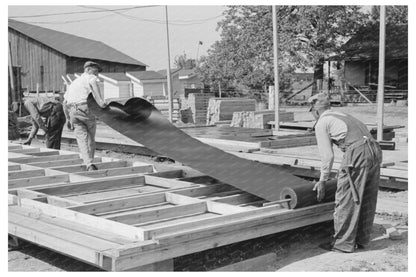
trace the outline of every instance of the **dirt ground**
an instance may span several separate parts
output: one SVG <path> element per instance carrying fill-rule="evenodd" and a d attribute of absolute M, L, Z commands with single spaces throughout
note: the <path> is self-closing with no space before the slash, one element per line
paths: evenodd
<path fill-rule="evenodd" d="M 175 270 L 194 271 L 204 271 L 227 265 L 227 263 L 238 261 L 256 256 L 262 253 L 273 252 L 277 253 L 277 261 L 267 267 L 259 270 L 266 271 L 354 271 L 376 271 L 399 272 L 408 271 L 408 237 L 407 233 L 408 223 L 408 191 L 398 191 L 380 190 L 371 243 L 366 249 L 357 251 L 351 254 L 345 254 L 330 252 L 320 249 L 318 245 L 327 241 L 331 233 L 331 223 L 324 223 L 244 242 L 224 247 L 213 252 L 206 251 L 182 257 L 174 260 Z M 95 271 L 99 269 L 32 244 L 24 244 L 20 249 L 9 249 L 8 256 L 8 271 Z M 407 118 L 407 107 L 401 107 L 385 106 L 385 125 L 402 125 L 406 127 L 396 130 L 396 137 L 407 138 L 408 123 Z M 371 106 L 349 106 L 336 108 L 350 113 L 367 123 L 376 123 L 376 108 Z M 144 157 L 131 154 L 124 154 L 107 151 L 98 151 L 97 156 L 107 156 L 129 160 L 141 160 L 147 162 L 155 162 L 149 157 Z M 305 107 L 292 107 L 285 110 L 296 111 L 294 120 L 312 120 L 310 114 L 305 111 Z M 393 239 L 385 232 L 394 226 L 401 235 L 400 239 Z M 190 268 L 182 265 L 188 263 L 193 260 L 195 266 Z M 401 157 L 400 160 L 408 160 L 407 153 L 405 157 Z M 407 142 L 402 144 L 407 151 Z M 66 150 L 76 150 L 71 147 Z M 214 257 L 212 262 L 209 257 Z"/>

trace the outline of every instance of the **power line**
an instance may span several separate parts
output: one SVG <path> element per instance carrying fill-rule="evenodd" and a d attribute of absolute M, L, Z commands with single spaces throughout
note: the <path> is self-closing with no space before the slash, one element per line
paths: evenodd
<path fill-rule="evenodd" d="M 147 22 L 159 24 L 166 24 L 166 20 L 151 19 L 141 18 L 136 16 L 123 14 L 115 10 L 106 9 L 101 7 L 90 7 L 101 11 L 109 11 L 114 13 L 132 20 L 138 21 L 142 21 Z M 172 25 L 192 25 L 201 24 L 214 19 L 221 17 L 222 15 L 212 17 L 203 19 L 185 20 L 169 20 L 169 24 Z M 82 6 L 80 7 L 84 7 L 86 6 Z"/>
<path fill-rule="evenodd" d="M 31 15 L 19 16 L 11 16 L 8 18 L 27 18 L 40 17 L 44 17 L 60 15 L 80 14 L 93 13 L 98 13 L 112 11 L 123 11 L 136 9 L 143 8 L 155 7 L 158 5 L 151 5 L 147 6 L 137 6 L 126 8 L 113 9 L 97 10 L 89 11 L 69 12 L 60 13 L 42 14 Z M 89 7 L 87 6 L 82 6 L 85 7 Z"/>

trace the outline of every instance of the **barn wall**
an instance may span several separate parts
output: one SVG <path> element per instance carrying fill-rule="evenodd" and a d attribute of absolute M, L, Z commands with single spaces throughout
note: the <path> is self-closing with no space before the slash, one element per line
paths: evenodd
<path fill-rule="evenodd" d="M 9 29 L 8 36 L 12 57 L 13 66 L 21 66 L 22 78 L 22 88 L 27 88 L 31 91 L 36 91 L 36 85 L 38 82 L 41 90 L 49 89 L 47 90 L 61 90 L 63 83 L 61 76 L 66 74 L 66 56 L 53 49 L 46 46 L 10 28 Z"/>

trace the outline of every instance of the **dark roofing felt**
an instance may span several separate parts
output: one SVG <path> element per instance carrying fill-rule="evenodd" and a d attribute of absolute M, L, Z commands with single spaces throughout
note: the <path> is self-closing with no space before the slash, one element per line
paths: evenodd
<path fill-rule="evenodd" d="M 8 20 L 9 27 L 61 53 L 70 57 L 85 58 L 95 60 L 100 60 L 134 65 L 147 66 L 139 61 L 130 57 L 123 53 L 101 42 L 73 35 L 66 33 L 53 30 L 34 25 L 29 24 L 10 19 Z"/>

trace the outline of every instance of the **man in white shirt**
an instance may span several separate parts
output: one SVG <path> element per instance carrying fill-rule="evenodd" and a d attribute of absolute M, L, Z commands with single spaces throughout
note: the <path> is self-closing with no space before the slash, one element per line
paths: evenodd
<path fill-rule="evenodd" d="M 74 130 L 81 156 L 85 163 L 88 171 L 98 169 L 93 163 L 95 148 L 96 120 L 94 115 L 88 110 L 87 99 L 90 93 L 92 93 L 97 103 L 100 107 L 104 108 L 106 104 L 101 96 L 99 87 L 97 82 L 99 81 L 97 76 L 101 69 L 99 64 L 88 60 L 84 65 L 84 72 L 81 76 L 74 80 L 68 88 L 65 94 L 64 109 L 67 120 L 67 127 Z"/>
<path fill-rule="evenodd" d="M 364 248 L 369 242 L 373 224 L 377 200 L 378 189 L 380 178 L 380 165 L 382 161 L 382 153 L 378 144 L 372 137 L 364 123 L 347 114 L 331 110 L 327 94 L 320 93 L 310 98 L 311 108 L 310 110 L 317 121 L 315 128 L 317 143 L 322 162 L 320 180 L 315 184 L 314 189 L 317 193 L 317 198 L 319 202 L 325 197 L 325 186 L 332 168 L 334 159 L 333 144 L 337 145 L 344 154 L 338 175 L 337 188 L 335 199 L 334 226 L 335 234 L 331 243 L 322 247 L 332 251 L 350 253 L 357 248 Z"/>

